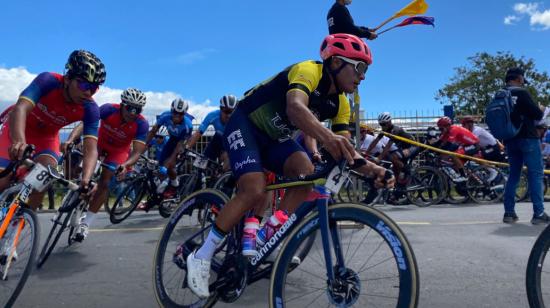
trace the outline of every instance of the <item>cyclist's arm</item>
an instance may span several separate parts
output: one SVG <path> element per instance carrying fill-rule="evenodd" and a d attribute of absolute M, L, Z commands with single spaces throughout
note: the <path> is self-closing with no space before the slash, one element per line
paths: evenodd
<path fill-rule="evenodd" d="M 15 106 L 9 114 L 10 119 L 9 121 L 10 135 L 12 142 L 11 146 L 14 150 L 13 155 L 20 157 L 24 148 L 26 142 L 25 133 L 25 128 L 27 116 L 34 107 L 34 104 L 25 98 L 19 98 Z M 12 157 L 13 160 L 17 157 Z"/>
<path fill-rule="evenodd" d="M 71 132 L 67 140 L 66 139 L 66 143 L 72 143 L 82 136 L 83 131 L 83 127 L 84 127 L 83 123 L 81 123 L 75 127 Z"/>
<path fill-rule="evenodd" d="M 153 125 L 151 129 L 147 135 L 145 142 L 146 145 L 150 144 L 151 140 L 153 139 L 160 127 L 156 124 L 154 125 Z"/>
<path fill-rule="evenodd" d="M 191 137 L 190 137 L 188 142 L 186 144 L 186 148 L 190 149 L 191 148 L 193 147 L 198 140 L 202 137 L 202 133 L 199 131 L 195 131 Z"/>
<path fill-rule="evenodd" d="M 120 166 L 127 169 L 129 167 L 133 166 L 139 159 L 141 154 L 143 154 L 147 148 L 145 143 L 141 141 L 134 140 L 132 144 L 132 150 L 130 155 L 128 159 Z"/>
<path fill-rule="evenodd" d="M 98 156 L 97 149 L 97 138 L 90 136 L 84 138 L 83 143 L 83 165 L 82 178 L 82 182 L 81 187 L 87 187 L 93 174 L 97 161 Z"/>
<path fill-rule="evenodd" d="M 292 123 L 306 134 L 320 141 L 335 158 L 338 159 L 342 157 L 349 161 L 353 161 L 353 157 L 354 151 L 353 147 L 349 142 L 347 138 L 335 134 L 321 124 L 307 107 L 309 102 L 308 95 L 303 91 L 298 89 L 294 89 L 287 92 L 286 96 L 287 102 L 286 113 Z"/>

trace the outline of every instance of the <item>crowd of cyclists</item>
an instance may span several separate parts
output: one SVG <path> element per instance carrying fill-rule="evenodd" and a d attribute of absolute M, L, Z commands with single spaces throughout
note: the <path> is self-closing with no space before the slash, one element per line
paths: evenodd
<path fill-rule="evenodd" d="M 56 169 L 63 155 L 68 155 L 70 145 L 78 144 L 82 153 L 82 163 L 77 174 L 64 174 L 68 178 L 77 178 L 82 198 L 90 204 L 87 211 L 81 218 L 73 239 L 80 242 L 87 238 L 100 208 L 109 199 L 109 185 L 114 181 L 123 182 L 128 174 L 140 171 L 136 166 L 145 155 L 164 167 L 166 178 L 161 194 L 164 199 L 174 198 L 182 184 L 177 162 L 187 158 L 182 153 L 192 150 L 211 125 L 215 131 L 201 157 L 206 160 L 219 162 L 225 171 L 232 171 L 231 184 L 238 188 L 217 215 L 214 223 L 203 244 L 185 258 L 181 248 L 174 258 L 187 265 L 187 284 L 201 299 L 209 296 L 210 261 L 218 246 L 245 214 L 243 254 L 252 257 L 260 246 L 256 240 L 261 225 L 266 224 L 270 229 L 262 233 L 261 243 L 265 243 L 308 196 L 311 190 L 309 186 L 286 189 L 278 210 L 269 218 L 263 217 L 269 195 L 266 191 L 266 173 L 270 171 L 278 175 L 294 178 L 314 173 L 314 162 L 330 157 L 347 161 L 360 175 L 374 179 L 375 187 L 389 189 L 410 186 L 411 169 L 407 165 L 425 149 L 414 142 L 415 138 L 395 121 L 390 113 L 384 112 L 378 116 L 379 134 L 363 122 L 360 126 L 359 150 L 355 149 L 350 131 L 351 108 L 347 95 L 353 95 L 372 63 L 371 51 L 364 41 L 351 34 L 330 34 L 323 40 L 320 50 L 321 61 L 305 61 L 294 64 L 247 91 L 241 99 L 231 94 L 220 98 L 219 108 L 206 116 L 197 130 L 193 131 L 193 116 L 189 114 L 189 102 L 180 98 L 173 100 L 165 112 L 159 114 L 151 128 L 142 113 L 147 106 L 147 97 L 140 89 L 128 88 L 123 91 L 119 102 L 99 104 L 92 98 L 107 78 L 106 70 L 101 60 L 90 51 L 76 50 L 70 54 L 63 74 L 45 72 L 40 74 L 23 90 L 16 103 L 3 112 L 0 136 L 0 169 L 6 168 L 10 162 L 22 159 L 28 144 L 34 145 L 33 161 Z M 461 116 L 459 125 L 446 115 L 437 120 L 436 127 L 429 127 L 418 142 L 452 152 L 499 162 L 505 161 L 504 146 L 485 129 L 477 125 L 474 116 Z M 442 156 L 452 164 L 453 183 L 466 183 L 471 175 L 460 156 Z M 503 174 L 489 167 L 484 182 L 492 189 Z M 62 127 L 79 122 L 66 140 L 60 144 L 59 132 Z M 41 202 L 45 192 L 32 192 L 28 204 L 34 210 Z M 0 192 L 13 184 L 13 177 L 0 178 Z M 541 139 L 549 140 L 544 122 L 538 126 Z M 98 159 L 104 163 L 99 176 L 94 178 Z M 145 202 L 139 207 L 147 212 L 154 205 Z M 547 143 L 543 150 L 550 154 L 550 147 Z M 423 183 L 423 177 L 416 184 Z"/>

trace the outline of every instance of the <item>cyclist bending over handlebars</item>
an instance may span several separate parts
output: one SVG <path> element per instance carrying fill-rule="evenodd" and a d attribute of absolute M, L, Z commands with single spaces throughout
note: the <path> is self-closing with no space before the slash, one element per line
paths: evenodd
<path fill-rule="evenodd" d="M 187 281 L 192 291 L 200 297 L 209 297 L 208 285 L 210 262 L 217 245 L 241 218 L 256 205 L 264 203 L 266 198 L 264 168 L 289 177 L 311 174 L 314 168 L 304 151 L 290 136 L 297 128 L 320 142 L 335 159 L 344 159 L 351 163 L 361 157 L 354 149 L 347 137 L 336 134 L 323 126 L 322 121 L 333 118 L 333 131 L 346 130 L 349 122 L 349 103 L 344 93 L 353 93 L 364 78 L 368 67 L 372 62 L 370 50 L 362 40 L 355 36 L 347 34 L 334 34 L 326 37 L 321 46 L 321 57 L 325 62 L 305 61 L 290 66 L 267 81 L 246 92 L 226 126 L 224 137 L 224 142 L 239 189 L 235 197 L 224 206 L 216 220 L 203 245 L 187 257 Z M 312 187 L 296 187 L 287 191 L 279 207 L 291 213 L 305 200 Z M 360 168 L 360 172 L 376 176 L 378 185 L 382 186 L 386 170 L 371 163 L 367 163 Z M 391 178 L 390 185 L 395 181 Z"/>
<path fill-rule="evenodd" d="M 100 179 L 92 192 L 93 193 L 89 203 L 89 209 L 86 215 L 82 217 L 79 227 L 76 233 L 75 239 L 82 241 L 88 236 L 88 231 L 95 218 L 97 213 L 108 197 L 108 185 L 115 172 L 121 176 L 138 161 L 141 154 L 146 150 L 145 141 L 149 126 L 147 121 L 141 114 L 142 110 L 146 103 L 146 96 L 142 91 L 132 88 L 127 88 L 121 95 L 121 104 L 105 104 L 100 107 L 100 114 L 101 122 L 99 130 L 98 152 L 105 156 L 104 163 L 112 168 L 102 168 Z M 83 130 L 83 126 L 79 125 L 73 131 L 66 142 L 70 143 L 79 138 Z M 132 145 L 132 150 L 130 155 L 130 145 Z"/>
<path fill-rule="evenodd" d="M 99 58 L 90 52 L 83 50 L 75 50 L 70 55 L 65 67 L 65 75 L 46 72 L 39 74 L 21 94 L 16 104 L 9 113 L 8 118 L 0 133 L 0 169 L 4 169 L 11 160 L 21 159 L 27 144 L 33 144 L 36 150 L 34 160 L 45 166 L 56 167 L 59 156 L 59 130 L 66 125 L 79 121 L 83 121 L 83 152 L 84 156 L 83 173 L 81 184 L 83 191 L 87 189 L 97 161 L 97 134 L 99 118 L 99 109 L 92 97 L 104 82 L 106 77 L 105 67 Z M 29 199 L 29 204 L 34 210 L 41 202 L 45 193 L 33 192 Z M 10 177 L 0 179 L 0 191 L 4 190 L 10 183 Z"/>

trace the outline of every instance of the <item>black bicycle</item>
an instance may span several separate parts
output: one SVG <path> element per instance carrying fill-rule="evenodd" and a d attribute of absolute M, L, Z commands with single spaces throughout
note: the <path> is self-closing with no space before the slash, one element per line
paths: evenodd
<path fill-rule="evenodd" d="M 344 164 L 328 164 L 320 173 L 297 180 L 286 181 L 268 186 L 269 190 L 305 185 L 322 184 L 316 187 L 316 200 L 304 203 L 263 247 L 259 248 L 256 257 L 249 259 L 241 255 L 242 245 L 243 221 L 234 228 L 217 250 L 212 262 L 211 297 L 201 300 L 188 289 L 185 261 L 188 255 L 203 243 L 211 227 L 211 223 L 204 227 L 190 223 L 191 214 L 194 209 L 210 205 L 221 207 L 229 200 L 222 192 L 209 189 L 198 191 L 187 197 L 174 213 L 161 234 L 154 257 L 153 278 L 155 293 L 158 303 L 163 307 L 210 307 L 218 301 L 233 302 L 239 298 L 248 284 L 271 275 L 269 302 L 271 307 L 303 307 L 308 305 L 348 307 L 354 305 L 361 307 L 367 306 L 416 307 L 418 303 L 419 282 L 416 261 L 411 247 L 402 231 L 390 218 L 376 209 L 353 203 L 329 204 L 330 192 L 338 193 L 349 170 Z M 282 246 L 274 263 L 266 262 L 268 256 L 276 251 L 278 245 Z"/>

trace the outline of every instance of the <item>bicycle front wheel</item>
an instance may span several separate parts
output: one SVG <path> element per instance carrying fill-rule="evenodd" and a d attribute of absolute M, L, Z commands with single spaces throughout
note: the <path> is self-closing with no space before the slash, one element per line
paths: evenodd
<path fill-rule="evenodd" d="M 550 286 L 550 276 L 548 273 L 550 266 L 545 264 L 547 254 L 550 247 L 550 226 L 547 226 L 537 239 L 531 251 L 528 261 L 526 272 L 526 288 L 529 304 L 531 308 L 545 308 L 545 302 L 550 302 L 550 294 L 549 290 L 543 290 L 542 285 Z"/>
<path fill-rule="evenodd" d="M 323 247 L 320 231 L 321 226 L 318 212 L 307 216 L 289 235 L 275 263 L 271 278 L 269 300 L 271 307 L 301 307 L 308 306 L 325 307 L 329 306 L 348 307 L 352 306 L 363 307 L 416 307 L 418 303 L 419 287 L 418 269 L 413 251 L 404 234 L 392 220 L 378 210 L 353 203 L 346 203 L 329 206 L 328 215 L 332 244 L 327 247 Z M 293 257 L 302 245 L 308 243 L 304 240 L 317 232 L 316 240 L 306 258 L 292 271 Z M 329 283 L 327 276 L 324 249 L 330 249 L 335 280 Z"/>
<path fill-rule="evenodd" d="M 36 257 L 39 241 L 39 231 L 38 220 L 35 213 L 29 209 L 21 207 L 11 221 L 4 235 L 0 240 L 0 307 L 12 307 L 18 296 L 22 290 L 28 277 L 29 276 L 36 261 Z"/>
<path fill-rule="evenodd" d="M 143 198 L 145 193 L 145 178 L 140 178 L 128 184 L 117 198 L 109 214 L 109 216 L 111 223 L 116 224 L 121 222 L 131 215 L 138 205 Z"/>

